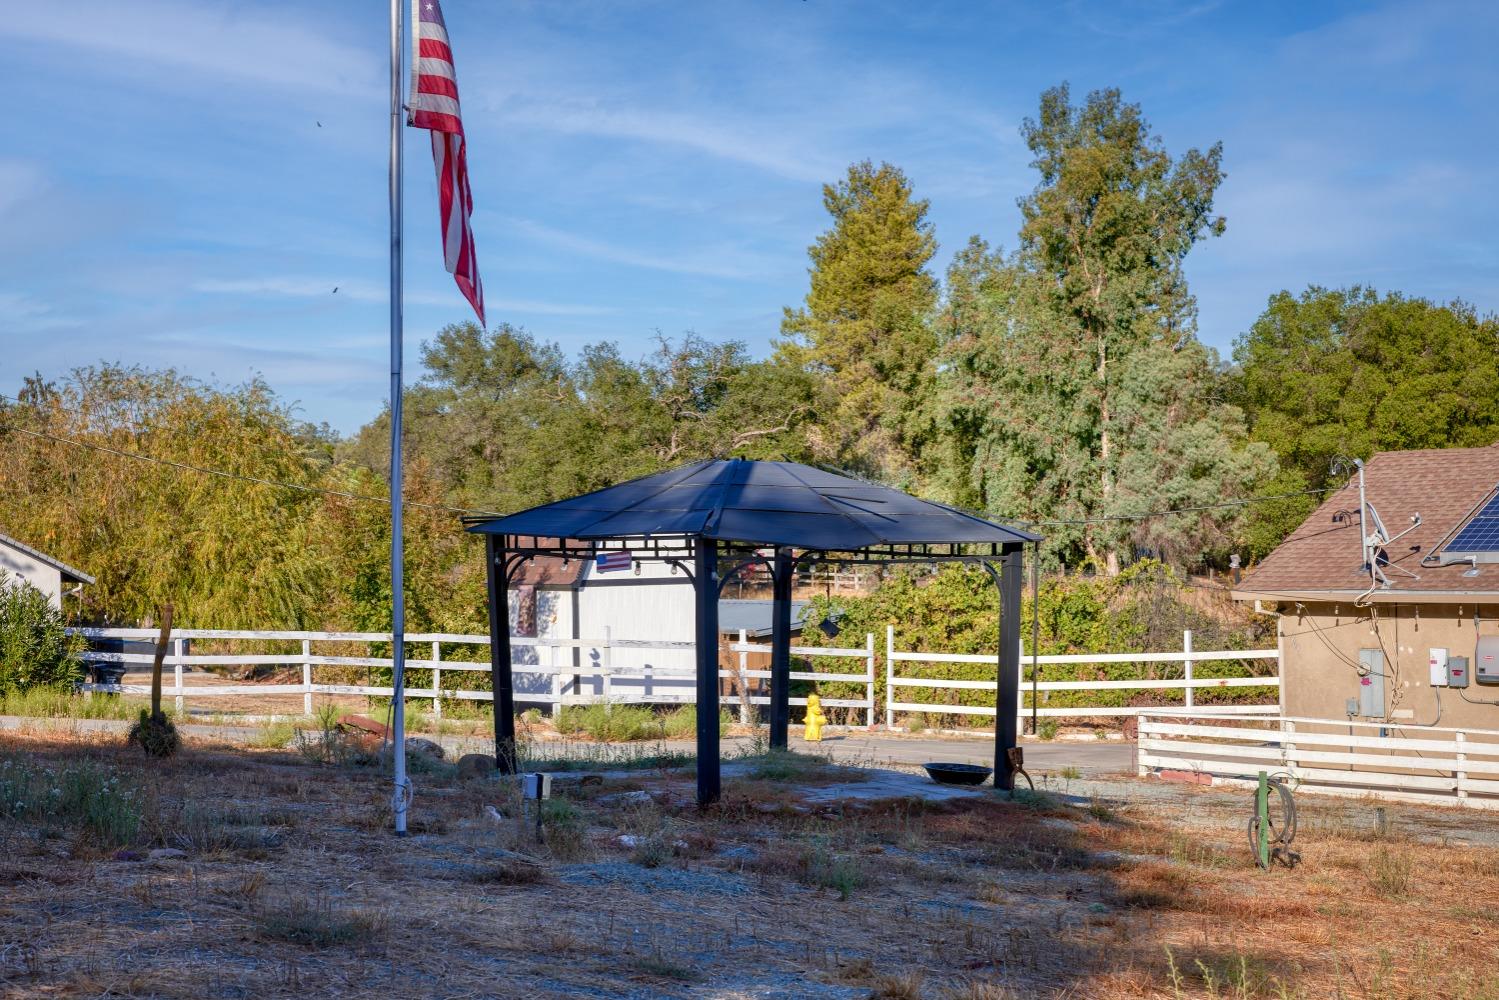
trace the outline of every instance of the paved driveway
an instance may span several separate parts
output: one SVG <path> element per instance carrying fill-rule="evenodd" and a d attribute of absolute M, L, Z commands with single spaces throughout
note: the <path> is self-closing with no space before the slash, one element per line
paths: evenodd
<path fill-rule="evenodd" d="M 993 765 L 994 747 L 992 738 L 910 736 L 863 732 L 832 736 L 817 744 L 806 744 L 793 733 L 789 742 L 793 750 L 816 750 L 831 754 L 835 759 L 852 763 L 917 765 L 935 760 Z M 1029 772 L 1054 771 L 1071 766 L 1084 773 L 1099 775 L 1133 772 L 1133 743 L 1121 741 L 1031 741 L 1022 739 L 1026 767 Z"/>

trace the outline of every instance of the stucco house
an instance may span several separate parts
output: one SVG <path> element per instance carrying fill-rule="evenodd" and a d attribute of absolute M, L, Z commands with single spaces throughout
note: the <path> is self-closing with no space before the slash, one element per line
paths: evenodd
<path fill-rule="evenodd" d="M 47 596 L 53 607 L 60 609 L 65 583 L 75 586 L 94 584 L 94 578 L 46 554 L 4 534 L 0 534 L 0 581 L 10 583 L 18 579 L 35 587 Z"/>
<path fill-rule="evenodd" d="M 1479 448 L 1383 452 L 1376 455 L 1234 588 L 1234 597 L 1278 615 L 1278 643 L 1281 656 L 1283 713 L 1291 716 L 1499 730 L 1499 446 Z"/>

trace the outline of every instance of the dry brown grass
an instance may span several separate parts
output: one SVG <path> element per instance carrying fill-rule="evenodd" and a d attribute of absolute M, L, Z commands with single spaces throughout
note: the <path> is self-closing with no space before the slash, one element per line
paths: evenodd
<path fill-rule="evenodd" d="M 388 780 L 373 768 L 317 765 L 295 751 L 244 750 L 190 743 L 173 760 L 149 763 L 112 740 L 0 736 L 0 759 L 104 767 L 143 795 L 138 833 L 123 849 L 65 818 L 0 819 L 0 996 L 282 997 L 321 996 L 689 997 L 768 991 L 813 996 L 825 983 L 872 997 L 983 1000 L 1018 998 L 1302 998 L 1482 1000 L 1499 996 L 1499 849 L 1425 842 L 1419 823 L 1440 830 L 1442 815 L 1405 810 L 1403 824 L 1373 835 L 1361 811 L 1302 797 L 1301 868 L 1259 873 L 1243 845 L 1244 796 L 1189 790 L 1186 809 L 1113 810 L 1104 818 L 1044 800 L 806 804 L 787 778 L 730 779 L 723 804 L 702 813 L 691 804 L 691 776 L 652 770 L 601 786 L 565 787 L 547 811 L 542 843 L 513 791 L 486 778 L 465 783 L 443 772 L 420 776 L 410 838 L 389 836 Z M 772 771 L 825 786 L 837 778 L 824 764 L 776 761 Z M 151 848 L 180 849 L 186 857 L 149 861 Z"/>

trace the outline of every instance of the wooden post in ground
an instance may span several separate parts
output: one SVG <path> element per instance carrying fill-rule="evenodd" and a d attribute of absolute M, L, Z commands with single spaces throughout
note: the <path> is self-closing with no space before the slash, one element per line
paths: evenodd
<path fill-rule="evenodd" d="M 161 705 L 162 691 L 162 671 L 169 644 L 173 613 L 173 604 L 167 603 L 162 610 L 162 620 L 153 658 L 151 697 L 151 714 L 153 719 L 162 717 Z"/>

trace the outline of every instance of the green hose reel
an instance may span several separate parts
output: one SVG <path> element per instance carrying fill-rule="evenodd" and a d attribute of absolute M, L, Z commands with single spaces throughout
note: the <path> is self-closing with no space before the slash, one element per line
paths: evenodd
<path fill-rule="evenodd" d="M 1301 856 L 1290 848 L 1296 832 L 1296 807 L 1291 788 L 1287 782 L 1260 770 L 1255 795 L 1255 811 L 1248 824 L 1249 841 L 1257 866 L 1267 871 L 1276 861 L 1288 868 L 1294 868 Z M 1271 810 L 1271 789 L 1277 793 L 1279 820 L 1278 824 Z"/>

